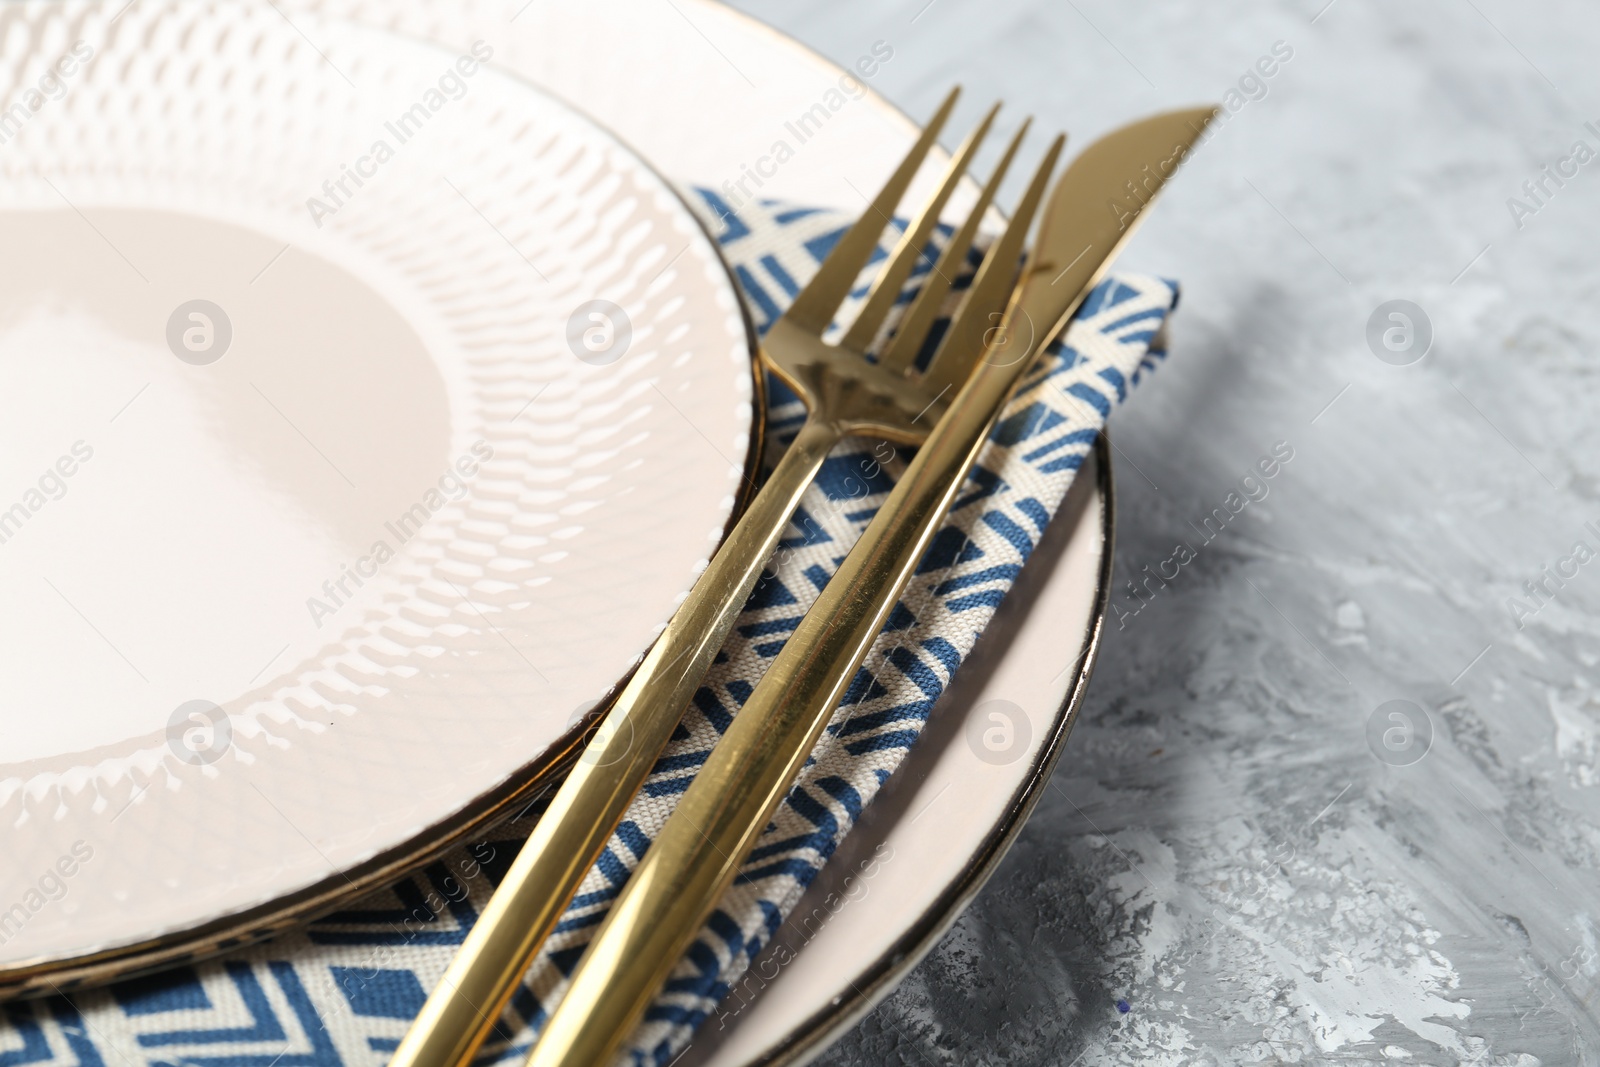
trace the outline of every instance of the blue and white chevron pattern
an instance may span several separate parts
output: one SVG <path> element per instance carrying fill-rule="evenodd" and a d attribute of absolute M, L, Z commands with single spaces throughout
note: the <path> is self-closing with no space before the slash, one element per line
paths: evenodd
<path fill-rule="evenodd" d="M 1177 297 L 1173 283 L 1123 274 L 1103 282 L 1083 306 L 1067 337 L 1034 370 L 1003 416 L 960 499 L 795 787 L 627 1049 L 633 1063 L 669 1064 L 744 972 L 918 736 L 930 711 L 1031 553 L 1113 406 L 1165 355 L 1151 345 Z M 517 851 L 530 826 L 516 822 L 324 920 L 217 960 L 106 989 L 8 1006 L 0 1030 L 0 1067 L 334 1067 L 382 1064 L 396 1045 Z M 781 548 L 676 735 L 479 1059 L 482 1064 L 520 1060 L 594 929 L 707 754 L 904 469 L 904 458 L 882 442 L 847 441 L 835 451 L 806 495 Z M 690 194 L 724 247 L 760 329 L 774 321 L 850 221 L 835 213 L 762 202 L 731 211 L 713 192 Z M 805 416 L 799 401 L 775 382 L 770 396 L 768 464 L 775 462 Z"/>

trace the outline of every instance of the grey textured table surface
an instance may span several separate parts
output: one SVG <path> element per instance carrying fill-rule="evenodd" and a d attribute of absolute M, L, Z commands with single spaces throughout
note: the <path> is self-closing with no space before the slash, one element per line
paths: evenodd
<path fill-rule="evenodd" d="M 1081 719 L 1049 791 L 999 873 L 933 954 L 822 1062 L 846 1064 L 1594 1063 L 1600 1060 L 1600 561 L 1600 452 L 1596 238 L 1600 199 L 1600 9 L 1574 0 L 1522 6 L 1507 0 L 1161 3 L 923 0 L 745 0 L 739 6 L 843 62 L 881 38 L 897 50 L 873 86 L 915 115 L 927 115 L 951 81 L 968 86 L 968 109 L 996 95 L 1085 141 L 1140 113 L 1212 99 L 1236 105 L 1121 262 L 1183 280 L 1171 360 L 1114 421 L 1120 490 L 1116 610 Z M 1401 298 L 1421 307 L 1434 338 L 1419 361 L 1424 322 L 1415 318 L 1410 352 L 1368 344 L 1368 322 L 1380 305 Z M 1276 448 L 1293 452 L 1270 479 L 1240 481 Z M 1404 350 L 1404 324 L 1383 315 L 1380 326 Z"/>

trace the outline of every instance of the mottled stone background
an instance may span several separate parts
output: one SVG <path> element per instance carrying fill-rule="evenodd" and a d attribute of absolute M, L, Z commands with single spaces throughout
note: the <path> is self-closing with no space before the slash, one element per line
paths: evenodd
<path fill-rule="evenodd" d="M 1118 588 L 1188 543 L 1198 556 L 1143 604 L 1127 598 L 1110 628 L 1080 723 L 1044 800 L 994 880 L 929 959 L 822 1062 L 856 1064 L 1594 1063 L 1600 1060 L 1600 624 L 1600 560 L 1581 565 L 1575 541 L 1600 551 L 1600 445 L 1596 236 L 1600 234 L 1600 159 L 1532 201 L 1520 188 L 1583 141 L 1600 151 L 1600 10 L 1578 0 L 1531 4 L 1494 0 L 1117 3 L 1105 0 L 742 0 L 741 7 L 845 63 L 882 38 L 896 50 L 872 85 L 914 115 L 927 115 L 953 80 L 969 89 L 961 121 L 994 96 L 1070 131 L 1078 143 L 1144 112 L 1221 98 L 1279 41 L 1293 52 L 1194 159 L 1121 265 L 1182 278 L 1171 361 L 1115 421 L 1119 485 Z M 1421 306 L 1435 335 L 1427 357 L 1404 367 L 1380 361 L 1365 340 L 1369 316 L 1395 298 Z M 1209 544 L 1196 527 L 1280 441 L 1294 456 Z M 1413 732 L 1377 708 L 1393 699 L 1413 702 Z M 1521 194 L 1532 211 L 1515 220 L 1507 199 Z"/>

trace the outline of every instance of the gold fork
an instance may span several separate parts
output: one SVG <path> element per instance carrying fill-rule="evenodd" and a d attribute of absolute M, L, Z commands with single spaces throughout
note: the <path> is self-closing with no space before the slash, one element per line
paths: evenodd
<path fill-rule="evenodd" d="M 995 118 L 997 103 L 957 149 L 937 189 L 903 233 L 851 325 L 836 345 L 822 340 L 957 101 L 959 88 L 951 93 L 863 215 L 844 235 L 784 315 L 769 328 L 760 350 L 761 362 L 797 393 L 809 415 L 777 466 L 630 680 L 542 817 L 390 1061 L 391 1067 L 463 1067 L 480 1049 L 530 964 L 647 777 L 757 582 L 803 493 L 834 446 L 847 434 L 870 436 L 907 446 L 920 445 L 972 368 L 981 346 L 951 343 L 1002 310 L 1018 265 L 1017 249 L 988 256 L 962 305 L 962 311 L 922 374 L 913 366 L 1029 124 L 1022 123 L 964 222 L 956 229 L 876 364 L 866 358 L 942 212 Z"/>
<path fill-rule="evenodd" d="M 970 318 L 971 301 L 951 330 L 984 355 L 861 536 L 747 699 L 635 869 L 592 939 L 524 1067 L 585 1067 L 611 1063 L 734 879 L 799 774 L 953 504 L 1013 391 L 1096 283 L 1215 113 L 1210 107 L 1158 115 L 1105 135 L 1080 154 L 1053 188 L 1033 253 L 997 330 L 988 331 Z M 974 296 L 1015 259 L 1064 141 L 1059 136 L 1046 154 L 974 284 Z"/>

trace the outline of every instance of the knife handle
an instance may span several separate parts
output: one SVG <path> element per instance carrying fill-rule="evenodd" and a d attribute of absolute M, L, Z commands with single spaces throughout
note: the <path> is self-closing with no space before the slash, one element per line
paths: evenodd
<path fill-rule="evenodd" d="M 802 495 L 841 434 L 835 426 L 808 419 L 759 493 L 714 556 L 620 695 L 538 823 L 389 1062 L 392 1067 L 464 1067 L 476 1055 L 502 1013 L 541 945 L 551 932 L 654 766 L 761 575 Z"/>

